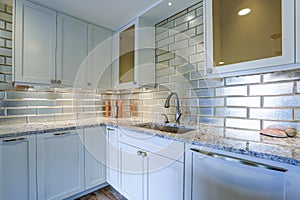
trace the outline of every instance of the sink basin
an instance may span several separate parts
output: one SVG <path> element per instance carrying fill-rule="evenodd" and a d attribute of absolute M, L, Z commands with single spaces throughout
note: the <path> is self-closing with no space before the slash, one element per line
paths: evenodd
<path fill-rule="evenodd" d="M 135 125 L 135 126 L 148 129 L 161 131 L 163 132 L 167 132 L 171 133 L 180 134 L 188 132 L 195 130 L 193 129 L 183 127 L 179 127 L 174 125 L 163 124 L 155 123 L 141 123 L 143 124 L 139 124 Z"/>

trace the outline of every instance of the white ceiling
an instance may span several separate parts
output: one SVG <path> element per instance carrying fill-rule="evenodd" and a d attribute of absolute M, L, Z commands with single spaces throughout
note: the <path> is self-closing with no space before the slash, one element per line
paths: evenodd
<path fill-rule="evenodd" d="M 153 18 L 154 21 L 157 22 L 191 5 L 198 0 L 32 0 L 38 3 L 48 7 L 62 12 L 79 18 L 87 21 L 107 28 L 115 31 L 132 20 L 137 16 L 144 14 L 148 18 Z M 174 4 L 171 7 L 166 5 L 170 1 Z"/>

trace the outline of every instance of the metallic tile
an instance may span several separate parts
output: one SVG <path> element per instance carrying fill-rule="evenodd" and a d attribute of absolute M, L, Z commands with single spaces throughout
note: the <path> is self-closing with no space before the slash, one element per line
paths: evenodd
<path fill-rule="evenodd" d="M 182 16 L 187 13 L 187 9 L 184 9 L 184 10 L 174 15 L 167 19 L 169 21 L 175 20 L 176 19 Z"/>
<path fill-rule="evenodd" d="M 56 101 L 42 100 L 32 100 L 28 101 L 28 106 L 54 106 L 56 105 L 55 102 Z"/>
<path fill-rule="evenodd" d="M 0 107 L 26 107 L 27 105 L 27 101 L 0 101 Z"/>
<path fill-rule="evenodd" d="M 183 48 L 180 46 L 176 49 L 175 54 L 177 56 L 184 58 L 188 58 L 189 55 L 196 54 L 197 52 L 197 47 L 196 45 L 188 47 L 188 39 L 185 39 L 175 43 L 174 46 L 175 44 L 177 45 L 181 45 L 179 44 L 183 43 L 184 48 Z M 170 50 L 172 50 L 173 45 L 174 44 L 170 45 Z"/>
<path fill-rule="evenodd" d="M 62 108 L 37 108 L 37 113 L 40 114 L 53 114 L 62 113 Z"/>
<path fill-rule="evenodd" d="M 259 97 L 228 97 L 227 99 L 226 97 L 226 102 L 227 106 L 231 106 L 244 107 L 260 107 L 261 103 L 261 98 Z"/>
<path fill-rule="evenodd" d="M 205 56 L 204 52 L 199 52 L 201 53 L 198 53 L 190 55 L 189 63 L 190 61 L 190 63 L 194 63 L 204 61 L 204 56 Z"/>
<path fill-rule="evenodd" d="M 203 6 L 203 0 L 199 0 L 198 3 L 188 8 L 188 10 L 189 12 L 198 8 L 202 6 Z"/>
<path fill-rule="evenodd" d="M 188 64 L 186 65 L 176 66 L 176 72 L 179 73 L 184 73 L 191 72 L 197 70 L 196 66 L 192 64 Z M 186 76 L 188 77 L 186 78 L 190 80 L 190 76 Z"/>
<path fill-rule="evenodd" d="M 215 106 L 224 106 L 224 98 L 199 98 L 199 105 L 200 107 Z"/>
<path fill-rule="evenodd" d="M 216 116 L 231 117 L 239 117 L 246 118 L 247 116 L 247 109 L 245 108 L 216 108 Z"/>
<path fill-rule="evenodd" d="M 57 121 L 72 120 L 76 120 L 77 118 L 77 114 L 56 114 L 55 117 L 56 122 Z"/>
<path fill-rule="evenodd" d="M 156 71 L 156 73 L 157 77 L 168 76 L 175 74 L 175 68 L 171 67 L 173 68 L 169 68 L 163 69 Z"/>
<path fill-rule="evenodd" d="M 243 119 L 226 118 L 226 127 L 237 128 L 245 129 L 256 130 L 260 130 L 260 120 Z"/>
<path fill-rule="evenodd" d="M 189 28 L 192 28 L 200 25 L 203 24 L 203 16 L 200 16 L 190 21 L 189 22 Z"/>
<path fill-rule="evenodd" d="M 3 73 L 12 73 L 12 68 L 13 67 L 9 66 L 0 65 L 0 71 Z"/>
<path fill-rule="evenodd" d="M 297 81 L 296 84 L 297 84 L 296 91 L 298 93 L 300 93 L 300 81 Z"/>
<path fill-rule="evenodd" d="M 58 99 L 63 98 L 63 93 L 59 93 L 45 92 L 39 92 L 38 94 L 38 98 L 49 99 Z"/>
<path fill-rule="evenodd" d="M 300 109 L 295 109 L 295 120 L 300 120 Z"/>
<path fill-rule="evenodd" d="M 187 74 L 178 74 L 169 76 L 170 82 L 185 82 L 189 81 L 189 73 L 185 73 Z"/>
<path fill-rule="evenodd" d="M 263 75 L 263 81 L 266 82 L 273 82 L 280 81 L 295 80 L 299 80 L 300 78 L 300 70 L 294 70 L 290 71 L 283 71 L 275 72 Z"/>
<path fill-rule="evenodd" d="M 74 101 L 76 100 L 56 100 L 56 105 L 59 106 L 72 106 L 75 102 Z"/>
<path fill-rule="evenodd" d="M 95 100 L 79 100 L 76 102 L 74 102 L 74 105 L 84 106 L 85 105 L 90 106 L 91 105 L 95 105 Z"/>
<path fill-rule="evenodd" d="M 0 116 L 4 116 L 5 114 L 5 109 L 0 109 Z"/>
<path fill-rule="evenodd" d="M 291 94 L 293 93 L 293 89 L 294 83 L 292 82 L 288 83 L 278 83 L 274 84 L 256 85 L 251 85 L 250 88 L 250 95 L 276 95 Z"/>
<path fill-rule="evenodd" d="M 185 39 L 196 36 L 196 29 L 194 28 L 187 30 L 175 35 L 175 42 Z"/>
<path fill-rule="evenodd" d="M 295 96 L 287 96 L 269 97 L 264 97 L 263 101 L 264 103 L 263 107 L 299 107 L 300 105 L 300 96 L 293 95 Z"/>
<path fill-rule="evenodd" d="M 273 120 L 293 120 L 293 109 L 264 109 L 254 108 L 250 108 L 250 118 L 260 119 Z"/>
<path fill-rule="evenodd" d="M 23 108 L 21 109 L 7 109 L 7 113 L 8 117 L 10 115 L 35 115 L 36 113 L 36 109 L 34 108 Z"/>
<path fill-rule="evenodd" d="M 84 110 L 84 108 L 82 107 L 77 107 L 73 106 L 75 107 L 63 107 L 62 110 L 63 113 L 74 113 L 83 112 Z"/>
<path fill-rule="evenodd" d="M 213 116 L 214 114 L 214 109 L 212 108 L 199 108 L 199 114 L 202 116 Z"/>
<path fill-rule="evenodd" d="M 44 116 L 28 116 L 28 123 L 44 122 L 54 122 L 55 120 L 55 116 L 53 115 L 48 115 Z"/>
<path fill-rule="evenodd" d="M 224 126 L 224 118 L 220 118 L 204 117 L 199 117 L 199 123 L 202 124 L 216 126 Z"/>
<path fill-rule="evenodd" d="M 219 87 L 224 86 L 224 79 L 220 79 L 222 78 L 218 79 L 209 79 L 199 80 L 199 88 L 204 88 Z"/>
<path fill-rule="evenodd" d="M 161 33 L 156 35 L 155 38 L 156 36 L 156 42 L 160 41 L 169 37 L 169 32 L 167 31 L 165 31 Z"/>
<path fill-rule="evenodd" d="M 156 78 L 156 84 L 170 83 L 169 82 L 169 77 L 167 76 L 163 77 Z"/>
<path fill-rule="evenodd" d="M 202 43 L 204 43 L 204 34 L 199 34 L 201 35 L 198 35 L 194 37 L 189 38 L 189 45 L 191 46 L 196 45 Z"/>
<path fill-rule="evenodd" d="M 181 24 L 185 22 L 187 22 L 195 18 L 196 16 L 196 11 L 194 11 L 196 10 L 192 11 L 182 16 L 177 18 L 176 20 L 175 18 L 175 25 L 177 25 Z"/>
<path fill-rule="evenodd" d="M 226 131 L 226 138 L 231 138 L 243 140 L 258 141 L 260 141 L 260 136 L 259 131 L 253 131 L 238 129 L 233 129 L 227 128 Z"/>
<path fill-rule="evenodd" d="M 197 88 L 197 83 L 198 85 L 197 81 L 190 81 L 188 82 L 183 82 L 177 83 L 176 89 L 179 90 L 186 90 L 193 89 Z"/>
<path fill-rule="evenodd" d="M 9 125 L 13 125 L 19 123 L 27 123 L 27 117 L 19 117 L 15 116 L 17 117 L 4 118 L 0 118 L 0 122 L 1 126 L 2 124 Z"/>
<path fill-rule="evenodd" d="M 214 89 L 199 89 L 195 90 L 191 90 L 191 96 L 193 97 L 197 96 L 195 97 L 214 97 L 214 93 L 215 93 Z"/>
<path fill-rule="evenodd" d="M 5 92 L 1 92 L 0 90 L 0 99 L 6 98 L 5 97 Z"/>
<path fill-rule="evenodd" d="M 30 98 L 37 98 L 37 93 L 35 92 L 19 92 L 7 91 L 7 99 L 15 99 Z"/>
<path fill-rule="evenodd" d="M 169 29 L 169 35 L 172 36 L 174 35 L 182 32 L 188 30 L 188 23 L 186 22 L 180 25 L 172 27 L 174 28 Z"/>
<path fill-rule="evenodd" d="M 196 11 L 196 15 L 198 16 L 202 16 L 203 14 L 203 7 L 198 8 Z M 200 5 L 202 6 L 202 4 Z"/>
<path fill-rule="evenodd" d="M 218 88 L 216 90 L 216 96 L 247 96 L 247 86 L 230 86 L 232 87 Z"/>
<path fill-rule="evenodd" d="M 247 84 L 260 83 L 261 79 L 261 76 L 259 75 L 250 75 L 252 76 L 248 76 L 232 77 L 226 78 L 226 85 L 236 85 Z"/>
<path fill-rule="evenodd" d="M 158 42 L 157 43 L 156 49 L 157 47 L 158 49 L 167 45 L 171 44 L 175 42 L 175 40 L 174 36 L 170 36 L 172 37 L 169 37 Z M 158 62 L 159 62 L 163 60 L 158 60 Z"/>

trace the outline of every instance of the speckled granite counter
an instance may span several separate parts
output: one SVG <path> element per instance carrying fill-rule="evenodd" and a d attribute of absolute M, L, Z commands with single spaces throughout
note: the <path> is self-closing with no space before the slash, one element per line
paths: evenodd
<path fill-rule="evenodd" d="M 260 142 L 245 140 L 241 140 L 223 137 L 224 135 L 221 129 L 205 126 L 198 126 L 197 130 L 181 134 L 168 133 L 159 131 L 142 128 L 134 126 L 134 125 L 142 122 L 137 119 L 129 119 L 97 118 L 98 119 L 74 121 L 50 122 L 30 124 L 20 124 L 4 126 L 0 126 L 0 138 L 17 137 L 28 135 L 60 131 L 71 130 L 82 128 L 105 125 L 110 125 L 119 126 L 123 129 L 137 131 L 142 133 L 170 139 L 185 142 L 191 144 L 200 145 L 216 149 L 228 151 L 245 155 L 255 156 L 256 157 L 286 163 L 293 165 L 300 166 L 300 137 L 298 136 L 294 138 L 273 138 L 262 136 Z"/>

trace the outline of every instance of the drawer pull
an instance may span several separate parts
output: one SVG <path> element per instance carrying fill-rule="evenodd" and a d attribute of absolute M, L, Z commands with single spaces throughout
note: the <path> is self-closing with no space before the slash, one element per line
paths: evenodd
<path fill-rule="evenodd" d="M 109 128 L 106 129 L 109 131 L 115 131 L 115 129 Z"/>
<path fill-rule="evenodd" d="M 63 132 L 59 133 L 54 133 L 55 136 L 61 136 L 70 134 L 70 132 Z"/>
<path fill-rule="evenodd" d="M 143 157 L 147 157 L 147 153 L 146 152 L 142 152 L 141 155 Z"/>
<path fill-rule="evenodd" d="M 201 150 L 194 148 L 189 149 L 195 152 L 203 154 L 214 158 L 228 161 L 238 163 L 243 165 L 255 167 L 264 169 L 276 171 L 283 172 L 287 172 L 288 170 L 283 168 L 270 165 L 257 162 L 244 159 L 231 156 L 229 156 L 222 154 L 209 152 Z"/>
<path fill-rule="evenodd" d="M 15 138 L 13 139 L 7 139 L 2 141 L 6 143 L 12 142 L 23 141 L 27 139 L 25 138 Z"/>
<path fill-rule="evenodd" d="M 137 151 L 137 155 L 140 156 L 142 155 L 142 151 Z"/>

